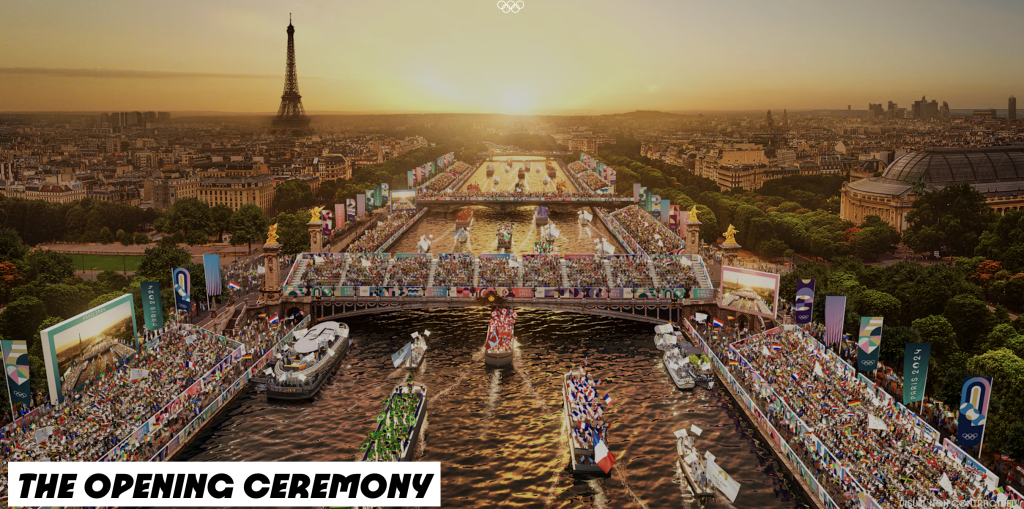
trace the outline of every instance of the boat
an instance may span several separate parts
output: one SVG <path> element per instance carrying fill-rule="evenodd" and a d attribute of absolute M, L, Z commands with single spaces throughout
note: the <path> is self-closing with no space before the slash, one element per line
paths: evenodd
<path fill-rule="evenodd" d="M 690 435 L 685 435 L 678 438 L 676 444 L 679 465 L 690 486 L 694 496 L 699 498 L 706 497 L 713 497 L 715 494 L 715 487 L 710 481 L 705 472 L 704 457 L 699 454 L 697 449 L 694 444 L 694 437 Z"/>
<path fill-rule="evenodd" d="M 497 248 L 512 249 L 512 236 L 513 228 L 512 223 L 507 222 L 503 222 L 498 225 L 496 236 L 497 238 Z"/>
<path fill-rule="evenodd" d="M 549 218 L 549 211 L 547 207 L 541 206 L 537 206 L 535 212 L 534 221 L 537 226 L 542 226 L 548 224 Z"/>
<path fill-rule="evenodd" d="M 655 327 L 655 336 L 654 340 L 656 347 L 660 350 L 664 351 L 672 345 L 675 345 L 682 335 L 681 331 L 674 331 L 672 324 L 664 324 Z"/>
<path fill-rule="evenodd" d="M 457 230 L 454 234 L 455 241 L 458 243 L 463 244 L 467 243 L 469 239 L 469 235 L 470 227 L 462 228 Z"/>
<path fill-rule="evenodd" d="M 495 175 L 492 180 L 493 185 L 498 185 L 500 182 L 500 177 L 501 176 Z"/>
<path fill-rule="evenodd" d="M 674 346 L 667 348 L 663 357 L 663 362 L 669 374 L 677 388 L 687 390 L 694 388 L 696 375 L 688 358 L 684 356 L 682 350 Z"/>
<path fill-rule="evenodd" d="M 517 338 L 513 336 L 514 332 L 514 326 L 517 316 L 513 308 L 509 307 L 497 307 L 492 311 L 485 344 L 485 365 L 493 367 L 506 367 L 513 364 L 514 356 L 514 349 Z"/>
<path fill-rule="evenodd" d="M 527 171 L 524 166 L 524 168 L 521 168 L 518 172 L 518 176 L 519 180 L 525 180 L 527 175 Z"/>
<path fill-rule="evenodd" d="M 293 334 L 294 342 L 283 347 L 288 354 L 277 353 L 278 360 L 272 369 L 268 368 L 264 372 L 265 376 L 251 379 L 256 383 L 263 383 L 266 387 L 266 394 L 269 399 L 292 400 L 304 400 L 313 398 L 340 362 L 352 343 L 347 324 L 334 321 L 324 321 L 306 330 L 296 330 Z"/>
<path fill-rule="evenodd" d="M 550 243 L 554 243 L 560 236 L 560 232 L 554 222 L 546 225 L 541 228 L 540 236 L 543 241 Z"/>
<path fill-rule="evenodd" d="M 364 452 L 362 461 L 410 461 L 414 452 L 427 411 L 427 387 L 421 384 L 408 382 L 396 385 L 385 404 L 384 412 L 378 416 L 378 425 L 361 447 Z"/>
<path fill-rule="evenodd" d="M 578 223 L 582 226 L 586 226 L 590 224 L 594 216 L 585 210 L 581 209 L 577 211 L 578 217 Z"/>
<path fill-rule="evenodd" d="M 490 177 L 494 176 L 495 170 L 493 165 L 489 164 L 488 164 L 486 168 L 486 177 Z"/>
<path fill-rule="evenodd" d="M 540 166 L 534 166 L 535 173 L 539 173 L 538 174 L 542 171 L 541 170 Z"/>
<path fill-rule="evenodd" d="M 557 175 L 557 171 L 555 167 L 550 163 L 548 163 L 546 168 L 547 174 L 551 179 L 555 179 Z"/>
<path fill-rule="evenodd" d="M 615 247 L 611 244 L 604 238 L 594 239 L 595 245 L 595 254 L 600 257 L 602 256 L 611 255 L 615 253 Z"/>
<path fill-rule="evenodd" d="M 467 208 L 459 211 L 456 215 L 456 220 L 455 222 L 456 228 L 466 228 L 472 225 L 473 219 L 473 211 Z"/>
<path fill-rule="evenodd" d="M 426 351 L 428 348 L 424 335 L 429 337 L 429 331 L 425 331 L 423 336 L 418 333 L 413 333 L 414 340 L 412 343 L 412 347 L 405 367 L 413 369 L 418 368 L 425 358 Z"/>
<path fill-rule="evenodd" d="M 422 235 L 417 245 L 417 253 L 428 253 L 433 240 L 428 239 L 426 235 Z M 432 235 L 429 236 L 432 238 Z"/>
<path fill-rule="evenodd" d="M 563 414 L 568 438 L 568 445 L 571 460 L 570 465 L 572 474 L 607 475 L 599 466 L 589 460 L 594 456 L 594 448 L 579 443 L 572 431 L 579 427 L 578 421 L 573 417 L 569 402 L 570 400 L 569 391 L 570 377 L 575 376 L 579 377 L 584 375 L 582 368 L 576 368 L 563 375 L 562 389 L 563 393 Z"/>

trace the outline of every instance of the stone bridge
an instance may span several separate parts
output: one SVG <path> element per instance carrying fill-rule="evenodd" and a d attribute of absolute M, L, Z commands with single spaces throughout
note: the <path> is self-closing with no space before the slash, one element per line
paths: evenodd
<path fill-rule="evenodd" d="M 632 197 L 585 197 L 563 198 L 526 197 L 519 198 L 505 197 L 442 197 L 417 198 L 418 207 L 428 206 L 431 210 L 441 211 L 446 213 L 470 206 L 485 206 L 493 208 L 503 213 L 518 207 L 529 206 L 546 206 L 553 213 L 568 213 L 584 207 L 600 207 L 608 209 L 617 209 L 634 204 Z"/>

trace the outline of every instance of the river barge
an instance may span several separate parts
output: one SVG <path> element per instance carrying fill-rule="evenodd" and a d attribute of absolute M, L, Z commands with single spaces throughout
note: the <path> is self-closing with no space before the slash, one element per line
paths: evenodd
<path fill-rule="evenodd" d="M 361 447 L 364 453 L 361 461 L 379 461 L 386 462 L 411 460 L 427 413 L 427 387 L 421 384 L 406 382 L 396 386 L 384 404 L 384 412 L 377 417 L 378 425 Z"/>
<path fill-rule="evenodd" d="M 456 228 L 466 228 L 471 226 L 473 221 L 473 211 L 467 208 L 459 211 L 456 215 L 456 219 L 455 224 Z"/>
<path fill-rule="evenodd" d="M 689 434 L 678 438 L 676 444 L 679 466 L 692 490 L 694 496 L 698 498 L 711 497 L 715 496 L 715 487 L 710 481 L 705 471 L 704 458 L 699 454 L 697 449 L 694 444 L 695 438 Z"/>
<path fill-rule="evenodd" d="M 536 207 L 534 219 L 537 226 L 542 226 L 548 224 L 549 220 L 549 215 L 550 213 L 548 207 L 543 206 Z"/>
<path fill-rule="evenodd" d="M 677 388 L 685 390 L 693 389 L 696 383 L 696 374 L 688 358 L 684 356 L 682 350 L 673 347 L 666 349 L 663 359 L 664 365 Z"/>
<path fill-rule="evenodd" d="M 264 371 L 265 377 L 252 379 L 253 381 L 265 385 L 267 399 L 290 400 L 307 400 L 313 398 L 340 362 L 352 343 L 348 325 L 333 321 L 325 321 L 305 330 L 295 330 L 293 342 L 282 347 L 283 352 L 277 352 L 278 359 L 273 368 L 269 368 Z"/>
<path fill-rule="evenodd" d="M 572 372 L 583 371 L 577 368 L 568 373 L 563 375 L 562 389 L 563 393 L 563 413 L 565 424 L 565 431 L 568 438 L 568 446 L 570 457 L 570 469 L 573 475 L 608 476 L 593 460 L 595 453 L 594 448 L 580 443 L 572 432 L 579 427 L 579 420 L 573 416 L 570 403 L 570 379 Z"/>

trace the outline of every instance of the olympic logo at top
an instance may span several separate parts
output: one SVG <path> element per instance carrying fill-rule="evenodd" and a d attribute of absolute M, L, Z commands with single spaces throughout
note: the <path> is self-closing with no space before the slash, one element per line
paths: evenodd
<path fill-rule="evenodd" d="M 505 13 L 518 13 L 524 6 L 524 2 L 521 0 L 499 0 L 497 3 L 497 7 Z"/>

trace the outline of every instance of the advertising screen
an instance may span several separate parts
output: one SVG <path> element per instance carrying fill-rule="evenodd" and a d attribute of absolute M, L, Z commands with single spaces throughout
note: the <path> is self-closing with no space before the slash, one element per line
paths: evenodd
<path fill-rule="evenodd" d="M 771 318 L 775 317 L 778 304 L 778 291 L 780 279 L 779 275 L 747 269 L 724 266 L 722 268 L 720 307 L 724 308 Z"/>
<path fill-rule="evenodd" d="M 51 404 L 58 404 L 78 390 L 88 381 L 103 374 L 104 367 L 133 353 L 136 335 L 134 306 L 131 294 L 125 294 L 40 332 Z"/>

